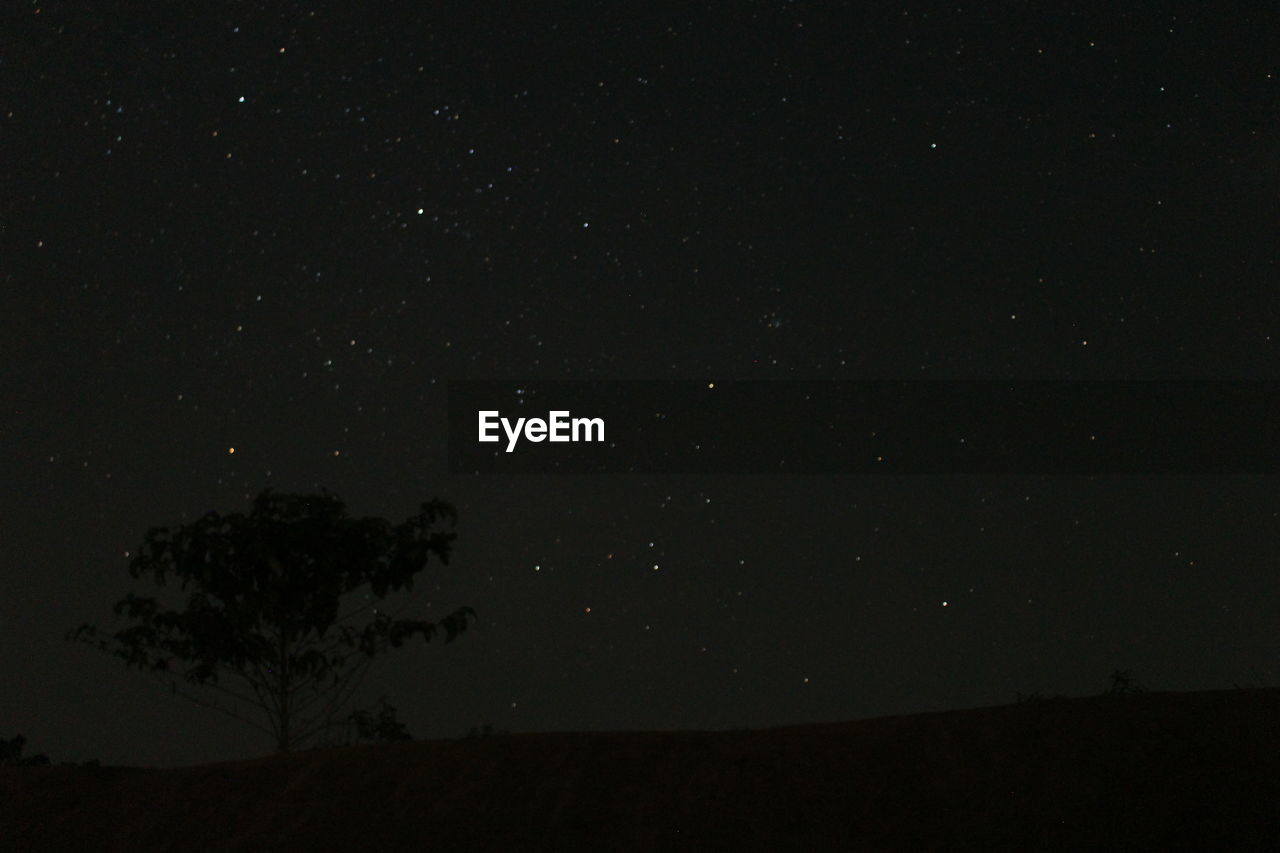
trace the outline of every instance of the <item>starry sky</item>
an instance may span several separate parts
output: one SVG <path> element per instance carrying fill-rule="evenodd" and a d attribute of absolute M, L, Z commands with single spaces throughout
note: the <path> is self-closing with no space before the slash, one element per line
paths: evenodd
<path fill-rule="evenodd" d="M 481 621 L 458 642 L 403 649 L 374 668 L 362 699 L 388 695 L 416 737 L 457 737 L 484 723 L 509 731 L 749 728 L 1008 703 L 1017 692 L 1099 693 L 1116 667 L 1170 691 L 1276 684 L 1280 639 L 1279 500 L 1275 476 L 1046 476 L 450 475 L 446 459 L 446 386 L 452 380 L 1279 379 L 1275 237 L 1280 194 L 1276 61 L 1266 11 L 1137 2 L 1094 16 L 1054 3 L 995 10 L 953 5 L 776 2 L 682 5 L 676 13 L 604 3 L 97 4 L 29 1 L 8 4 L 0 28 L 0 516 L 0 730 L 59 760 L 164 766 L 265 755 L 271 746 L 246 726 L 171 696 L 120 662 L 62 638 L 81 621 L 114 627 L 109 605 L 133 588 L 127 561 L 148 528 L 247 507 L 258 490 L 335 491 L 355 514 L 402 520 L 435 495 L 460 511 L 455 559 L 420 576 L 406 612 L 430 617 L 469 604 Z"/>

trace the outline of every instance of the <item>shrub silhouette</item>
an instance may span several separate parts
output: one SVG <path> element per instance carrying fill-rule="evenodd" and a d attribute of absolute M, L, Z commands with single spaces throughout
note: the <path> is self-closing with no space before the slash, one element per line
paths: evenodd
<path fill-rule="evenodd" d="M 479 727 L 473 726 L 469 731 L 465 739 L 470 739 L 485 738 L 495 736 L 509 735 L 511 732 L 504 730 L 495 730 L 491 724 L 486 723 Z"/>
<path fill-rule="evenodd" d="M 414 740 L 405 725 L 398 720 L 397 709 L 382 696 L 374 710 L 363 709 L 352 712 L 345 720 L 344 737 L 335 743 L 327 745 L 349 745 L 359 742 L 383 743 Z"/>
<path fill-rule="evenodd" d="M 40 754 L 23 758 L 22 754 L 26 744 L 26 737 L 20 734 L 8 740 L 0 739 L 0 766 L 45 766 L 51 763 L 47 756 Z"/>
<path fill-rule="evenodd" d="M 1101 695 L 1108 696 L 1120 696 L 1138 694 L 1147 692 L 1147 688 L 1140 683 L 1133 675 L 1131 671 L 1115 669 L 1110 677 L 1110 687 Z"/>
<path fill-rule="evenodd" d="M 391 591 L 408 590 L 431 556 L 447 564 L 456 533 L 432 529 L 441 520 L 456 525 L 455 508 L 437 499 L 421 505 L 420 513 L 395 526 L 381 518 L 350 518 L 342 501 L 332 494 L 277 494 L 268 489 L 257 496 L 249 513 L 209 514 L 188 525 L 151 529 L 128 570 L 134 579 L 147 574 L 160 586 L 172 577 L 188 595 L 185 610 L 167 609 L 158 600 L 129 593 L 113 607 L 135 625 L 110 635 L 86 624 L 68 633 L 68 639 L 85 642 L 163 680 L 173 693 L 242 721 L 270 735 L 278 751 L 289 752 L 343 724 L 338 715 L 353 697 L 374 658 L 418 635 L 427 643 L 442 629 L 447 643 L 463 632 L 476 613 L 464 606 L 437 622 L 394 619 L 377 606 Z M 178 691 L 179 679 L 258 709 L 257 720 L 221 703 Z M 403 732 L 392 716 L 347 718 L 379 737 L 398 739 Z M 357 627 L 350 620 L 369 610 L 373 618 Z"/>
<path fill-rule="evenodd" d="M 389 705 L 384 698 L 379 704 L 379 708 L 376 718 L 370 711 L 362 710 L 355 712 L 350 716 L 358 737 L 363 740 L 377 742 L 409 741 L 413 739 L 405 725 L 397 719 L 397 712 L 394 706 Z"/>

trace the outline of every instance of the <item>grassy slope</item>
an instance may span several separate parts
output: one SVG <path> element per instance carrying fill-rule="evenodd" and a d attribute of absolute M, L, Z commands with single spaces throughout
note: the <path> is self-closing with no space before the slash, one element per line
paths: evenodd
<path fill-rule="evenodd" d="M 94 768 L 0 768 L 0 850 L 186 851 L 451 850 L 630 850 L 1261 849 L 1280 844 L 1280 689 L 1267 689 L 1045 701 L 1014 706 L 745 732 L 536 734 L 344 748 L 178 769 Z"/>

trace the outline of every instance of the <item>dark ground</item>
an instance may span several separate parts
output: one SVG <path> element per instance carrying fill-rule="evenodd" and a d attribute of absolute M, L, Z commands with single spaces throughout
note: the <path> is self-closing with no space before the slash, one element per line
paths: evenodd
<path fill-rule="evenodd" d="M 173 769 L 61 767 L 0 768 L 0 848 L 7 851 L 95 851 L 540 850 L 1138 850 L 1274 849 L 1280 838 L 1280 688 L 1044 700 L 1009 706 L 757 731 L 524 734 L 318 750 L 285 756 Z"/>

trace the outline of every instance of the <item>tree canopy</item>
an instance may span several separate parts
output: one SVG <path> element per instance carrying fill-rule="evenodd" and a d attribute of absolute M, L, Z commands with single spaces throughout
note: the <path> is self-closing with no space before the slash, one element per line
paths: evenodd
<path fill-rule="evenodd" d="M 249 513 L 209 513 L 187 525 L 151 528 L 128 570 L 133 579 L 148 576 L 159 586 L 175 583 L 186 596 L 183 609 L 166 608 L 157 598 L 128 593 L 112 610 L 134 624 L 110 635 L 87 623 L 68 633 L 68 639 L 86 642 L 162 679 L 176 693 L 240 719 L 270 735 L 279 751 L 292 751 L 341 723 L 337 716 L 351 700 L 375 657 L 420 635 L 427 643 L 442 630 L 446 644 L 463 632 L 476 611 L 463 606 L 436 622 L 394 618 L 377 607 L 388 594 L 409 589 L 431 557 L 447 565 L 455 537 L 456 510 L 439 499 L 421 504 L 420 512 L 395 526 L 381 517 L 350 518 L 342 501 L 332 494 L 280 494 L 267 489 L 257 496 Z M 257 709 L 251 717 L 215 698 L 210 702 L 178 689 L 180 680 Z"/>

